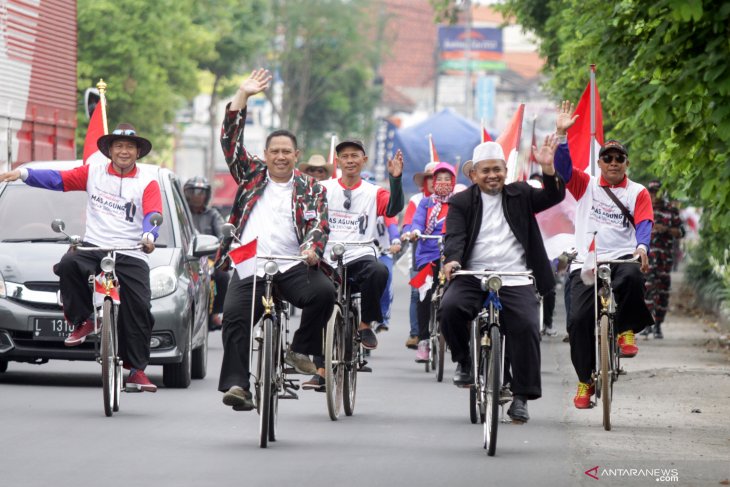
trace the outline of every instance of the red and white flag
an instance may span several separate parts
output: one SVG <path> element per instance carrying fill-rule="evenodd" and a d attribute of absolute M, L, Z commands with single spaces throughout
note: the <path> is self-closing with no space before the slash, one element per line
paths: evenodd
<path fill-rule="evenodd" d="M 581 270 L 580 276 L 585 285 L 593 285 L 595 281 L 595 273 L 597 261 L 596 260 L 596 251 L 595 242 L 596 238 L 594 234 L 594 236 L 588 250 L 583 266 Z"/>
<path fill-rule="evenodd" d="M 569 149 L 573 165 L 589 174 L 598 175 L 597 161 L 599 151 L 604 142 L 602 110 L 598 89 L 593 80 L 595 88 L 595 136 L 591 129 L 591 95 L 590 91 L 592 82 L 588 84 L 581 97 L 574 114 L 580 115 L 574 124 L 568 131 L 568 139 Z M 590 161 L 592 143 L 594 147 L 594 161 Z M 592 67 L 591 76 L 595 76 L 594 66 Z M 590 166 L 594 166 L 593 173 Z"/>
<path fill-rule="evenodd" d="M 481 143 L 486 143 L 484 142 L 492 141 L 492 139 L 490 135 L 485 127 L 484 121 L 482 119 L 481 126 Z"/>
<path fill-rule="evenodd" d="M 89 122 L 89 124 L 84 143 L 83 158 L 83 163 L 88 164 L 93 161 L 100 160 L 106 161 L 108 159 L 99 150 L 97 144 L 97 140 L 101 137 L 106 134 L 104 119 L 104 110 L 102 100 L 95 107 Z"/>
<path fill-rule="evenodd" d="M 506 159 L 507 171 L 506 183 L 509 183 L 521 180 L 523 173 L 519 171 L 518 162 L 518 155 L 522 131 L 522 127 L 524 115 L 525 104 L 520 104 L 513 118 L 508 126 L 496 140 L 502 147 Z"/>
<path fill-rule="evenodd" d="M 336 143 L 336 136 L 332 134 L 330 147 L 327 164 L 331 164 L 333 168 L 332 173 L 331 179 L 338 179 L 339 175 L 337 169 L 337 160 L 335 152 Z"/>
<path fill-rule="evenodd" d="M 427 265 L 417 273 L 409 282 L 412 287 L 417 289 L 419 293 L 419 301 L 423 301 L 425 299 L 427 292 L 431 289 L 433 282 L 433 271 L 431 265 Z"/>
<path fill-rule="evenodd" d="M 231 250 L 228 254 L 234 265 L 240 279 L 242 280 L 255 274 L 256 268 L 257 238 L 235 249 Z"/>
<path fill-rule="evenodd" d="M 103 283 L 102 274 L 98 274 L 95 279 L 94 300 L 96 306 L 102 306 L 104 299 L 107 295 L 106 288 Z M 110 291 L 109 294 L 115 304 L 120 304 L 119 288 L 114 286 Z"/>
<path fill-rule="evenodd" d="M 437 151 L 431 134 L 428 135 L 429 143 L 429 150 L 430 162 L 441 162 Z"/>

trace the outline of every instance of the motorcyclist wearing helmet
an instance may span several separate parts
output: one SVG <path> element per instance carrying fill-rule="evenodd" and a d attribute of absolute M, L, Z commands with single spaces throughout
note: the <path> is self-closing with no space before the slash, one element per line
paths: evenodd
<path fill-rule="evenodd" d="M 206 177 L 196 176 L 188 180 L 184 185 L 184 193 L 192 214 L 193 224 L 199 233 L 213 235 L 222 240 L 221 228 L 225 222 L 217 209 L 208 207 L 212 196 L 211 186 Z M 209 325 L 210 329 L 221 329 L 223 305 L 230 277 L 228 272 L 217 269 L 212 276 L 216 290 L 212 305 L 211 315 Z"/>

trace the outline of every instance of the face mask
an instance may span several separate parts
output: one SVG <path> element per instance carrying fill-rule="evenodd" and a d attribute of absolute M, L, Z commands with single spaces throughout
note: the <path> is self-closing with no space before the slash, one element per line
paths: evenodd
<path fill-rule="evenodd" d="M 453 190 L 454 186 L 452 182 L 448 181 L 438 181 L 434 183 L 434 193 L 442 197 L 448 196 Z"/>

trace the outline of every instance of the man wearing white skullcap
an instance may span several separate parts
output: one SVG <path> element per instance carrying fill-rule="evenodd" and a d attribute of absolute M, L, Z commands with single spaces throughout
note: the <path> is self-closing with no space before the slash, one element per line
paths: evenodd
<path fill-rule="evenodd" d="M 539 151 L 535 150 L 544 175 L 544 189 L 535 188 L 524 182 L 505 184 L 507 168 L 502 147 L 496 142 L 484 142 L 474 149 L 472 161 L 465 163 L 462 170 L 475 184 L 451 198 L 446 223 L 444 272 L 450 281 L 442 301 L 439 315 L 442 330 L 457 366 L 454 382 L 458 387 L 474 383 L 469 346 L 470 321 L 476 317 L 488 295 L 481 289 L 480 280 L 471 275 L 451 276 L 457 269 L 514 272 L 531 270 L 537 282 L 537 291 L 543 295 L 555 286 L 553 274 L 534 215 L 562 201 L 565 194 L 565 185 L 553 166 L 553 157 L 558 144 L 554 136 L 549 136 Z M 512 372 L 511 386 L 513 401 L 507 413 L 516 422 L 526 422 L 529 418 L 526 401 L 539 398 L 541 394 L 539 328 L 539 307 L 535 288 L 528 277 L 505 277 L 498 296 L 502 306 L 500 321 L 506 340 L 506 353 L 510 360 Z"/>

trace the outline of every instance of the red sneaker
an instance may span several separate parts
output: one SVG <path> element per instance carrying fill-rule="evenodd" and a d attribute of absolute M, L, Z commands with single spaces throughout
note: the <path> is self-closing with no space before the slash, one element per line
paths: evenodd
<path fill-rule="evenodd" d="M 618 344 L 620 351 L 620 356 L 626 358 L 630 358 L 635 356 L 638 352 L 638 348 L 635 343 L 635 336 L 633 331 L 629 330 L 620 334 L 618 338 Z"/>
<path fill-rule="evenodd" d="M 587 409 L 591 407 L 591 397 L 595 392 L 595 388 L 594 384 L 590 384 L 579 382 L 577 392 L 574 398 L 574 404 L 576 408 L 581 409 Z"/>
<path fill-rule="evenodd" d="M 94 323 L 92 319 L 88 319 L 83 322 L 77 325 L 73 332 L 64 340 L 64 345 L 70 347 L 79 345 L 83 343 L 87 335 L 94 333 Z"/>
<path fill-rule="evenodd" d="M 133 373 L 131 373 L 126 382 L 126 388 L 125 386 L 127 392 L 141 392 L 145 391 L 150 392 L 156 392 L 157 386 L 152 383 L 145 374 L 144 371 L 138 369 Z"/>

